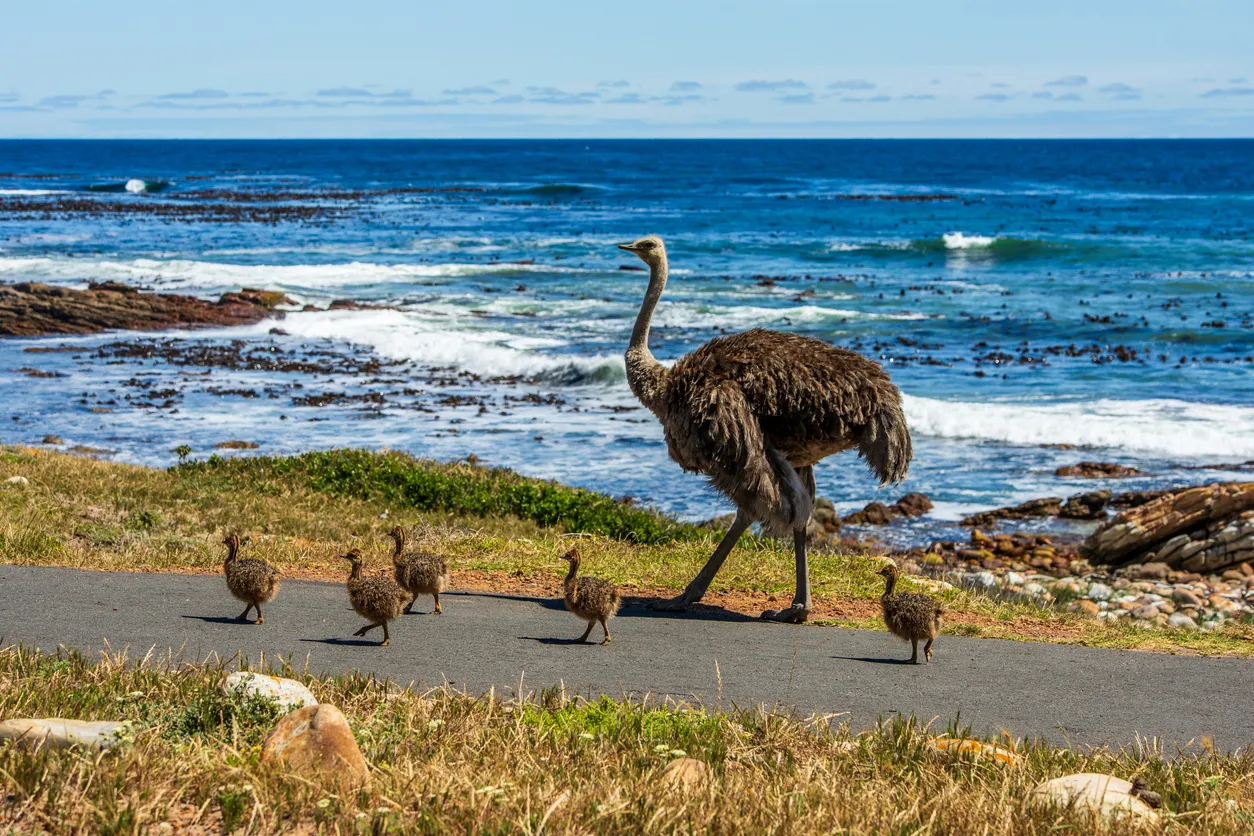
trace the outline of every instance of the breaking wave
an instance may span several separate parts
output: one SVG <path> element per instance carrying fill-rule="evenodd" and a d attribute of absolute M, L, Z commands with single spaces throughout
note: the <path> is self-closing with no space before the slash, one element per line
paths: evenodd
<path fill-rule="evenodd" d="M 1193 457 L 1254 458 L 1254 407 L 1203 404 L 1176 400 L 1101 400 L 1058 403 L 989 403 L 949 401 L 906 395 L 902 396 L 911 431 L 922 436 L 1007 443 L 1017 445 L 1071 444 L 1080 447 L 1115 449 L 1183 458 Z"/>

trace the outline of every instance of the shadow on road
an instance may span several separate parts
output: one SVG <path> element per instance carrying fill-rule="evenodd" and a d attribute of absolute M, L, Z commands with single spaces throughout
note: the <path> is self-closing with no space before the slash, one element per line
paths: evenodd
<path fill-rule="evenodd" d="M 855 661 L 878 664 L 909 665 L 910 663 L 908 659 L 904 659 L 887 657 L 863 657 L 831 656 L 832 659 L 851 661 Z"/>
<path fill-rule="evenodd" d="M 234 617 L 216 616 L 182 615 L 181 618 L 199 620 L 208 623 L 217 624 L 254 625 L 253 621 L 239 619 Z"/>
<path fill-rule="evenodd" d="M 578 638 L 544 637 L 520 636 L 520 640 L 532 641 L 543 644 L 550 645 L 586 645 L 590 647 L 599 646 L 599 642 L 595 641 L 585 641 Z"/>
<path fill-rule="evenodd" d="M 317 643 L 340 646 L 378 647 L 381 640 L 374 640 L 354 638 L 346 638 L 332 637 L 334 638 L 317 639 L 303 638 L 298 640 L 302 642 Z"/>

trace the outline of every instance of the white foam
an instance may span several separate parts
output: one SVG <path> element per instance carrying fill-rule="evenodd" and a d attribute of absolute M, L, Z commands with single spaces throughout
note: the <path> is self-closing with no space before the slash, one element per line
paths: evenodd
<path fill-rule="evenodd" d="M 1173 400 L 1098 400 L 1078 402 L 987 403 L 950 401 L 903 395 L 904 405 L 911 431 L 922 436 L 997 442 L 1030 446 L 1061 444 L 1132 451 L 1182 458 L 1208 456 L 1236 459 L 1254 458 L 1254 407 L 1204 404 Z"/>
<path fill-rule="evenodd" d="M 69 192 L 65 190 L 37 189 L 0 189 L 0 196 L 42 196 L 58 194 L 68 194 Z"/>
<path fill-rule="evenodd" d="M 986 247 L 991 246 L 997 239 L 996 237 L 973 235 L 967 235 L 961 232 L 952 232 L 941 235 L 946 249 L 957 250 Z"/>
<path fill-rule="evenodd" d="M 0 258 L 0 275 L 20 275 L 24 277 L 83 281 L 111 279 L 124 282 L 157 284 L 188 289 L 216 289 L 243 286 L 262 286 L 271 288 L 316 289 L 403 282 L 412 279 L 449 278 L 485 275 L 535 272 L 556 273 L 593 273 L 597 271 L 550 265 L 448 263 L 392 265 L 353 261 L 348 263 L 308 265 L 245 265 L 181 259 L 163 260 L 145 258 L 123 261 L 28 257 L 24 258 Z"/>
<path fill-rule="evenodd" d="M 530 337 L 492 329 L 449 328 L 452 323 L 423 311 L 380 310 L 376 311 L 333 311 L 288 314 L 280 326 L 290 334 L 307 339 L 327 339 L 368 346 L 379 356 L 393 360 L 406 360 L 430 367 L 454 366 L 462 370 L 489 377 L 512 376 L 537 377 L 569 382 L 624 379 L 624 364 L 621 356 L 596 355 L 565 356 L 539 353 L 534 349 L 559 347 L 565 343 L 553 338 Z M 260 332 L 268 330 L 274 323 L 266 322 L 253 327 Z"/>
<path fill-rule="evenodd" d="M 124 187 L 127 192 L 134 193 L 141 193 L 147 191 L 148 185 L 146 181 L 138 178 L 132 178 L 127 181 Z"/>

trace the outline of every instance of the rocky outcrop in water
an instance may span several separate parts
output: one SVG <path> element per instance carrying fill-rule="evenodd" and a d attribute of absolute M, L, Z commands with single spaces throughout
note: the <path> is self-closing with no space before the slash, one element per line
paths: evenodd
<path fill-rule="evenodd" d="M 848 515 L 840 521 L 846 524 L 857 525 L 884 525 L 902 517 L 915 517 L 922 516 L 932 509 L 933 505 L 929 498 L 921 493 L 910 493 L 903 496 L 896 502 L 890 505 L 878 502 L 870 502 L 862 510 Z"/>
<path fill-rule="evenodd" d="M 223 295 L 215 302 L 189 296 L 146 292 L 117 282 L 91 283 L 86 291 L 32 282 L 0 286 L 0 336 L 40 336 L 58 334 L 87 334 L 116 329 L 145 331 L 204 326 L 236 326 L 254 323 L 268 317 L 282 316 L 274 309 L 281 304 L 290 304 L 291 300 L 281 293 L 248 288 Z"/>
<path fill-rule="evenodd" d="M 1084 461 L 1056 469 L 1055 476 L 1060 477 L 1089 478 L 1123 478 L 1146 474 L 1136 468 L 1113 463 Z"/>
<path fill-rule="evenodd" d="M 1254 482 L 1229 482 L 1201 486 L 1171 492 L 1121 513 L 1100 527 L 1081 546 L 1081 554 L 1095 564 L 1119 566 L 1134 563 L 1160 563 L 1172 570 L 1205 573 L 1217 572 L 1254 559 Z"/>

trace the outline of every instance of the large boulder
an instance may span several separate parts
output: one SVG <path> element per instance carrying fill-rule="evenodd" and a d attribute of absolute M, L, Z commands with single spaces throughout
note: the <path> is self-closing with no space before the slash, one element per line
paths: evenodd
<path fill-rule="evenodd" d="M 1081 554 L 1095 564 L 1122 565 L 1133 563 L 1160 562 L 1177 571 L 1212 573 L 1254 558 L 1254 482 L 1229 482 L 1201 486 L 1171 492 L 1144 504 L 1124 511 L 1097 529 L 1080 547 Z"/>
<path fill-rule="evenodd" d="M 1056 778 L 1038 785 L 1028 794 L 1028 805 L 1045 808 L 1087 810 L 1102 818 L 1127 818 L 1142 823 L 1156 823 L 1159 816 L 1143 796 L 1156 800 L 1157 796 L 1144 790 L 1130 782 L 1112 775 L 1093 773 L 1079 773 Z"/>
<path fill-rule="evenodd" d="M 318 701 L 305 685 L 294 680 L 247 671 L 238 671 L 227 676 L 222 684 L 222 689 L 228 696 L 237 692 L 247 696 L 258 696 L 272 699 L 282 711 L 287 712 L 293 709 L 319 705 Z"/>
<path fill-rule="evenodd" d="M 295 710 L 280 719 L 265 741 L 262 752 L 262 762 L 283 762 L 296 772 L 310 772 L 339 777 L 354 783 L 362 783 L 369 779 L 369 768 L 358 746 L 346 719 L 339 709 L 328 703 Z"/>

